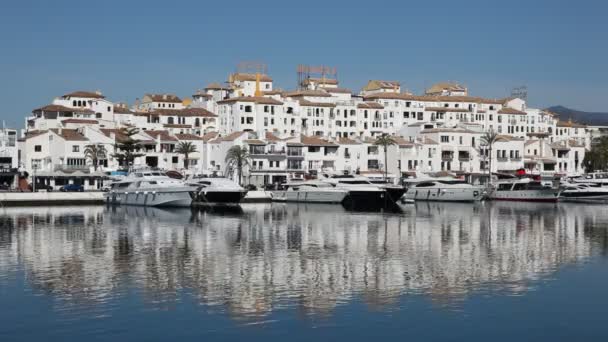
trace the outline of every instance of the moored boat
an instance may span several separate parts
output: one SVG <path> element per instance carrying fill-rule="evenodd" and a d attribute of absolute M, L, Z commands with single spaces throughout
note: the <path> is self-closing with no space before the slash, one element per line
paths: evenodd
<path fill-rule="evenodd" d="M 349 193 L 348 190 L 336 188 L 327 183 L 319 181 L 305 181 L 301 182 L 292 182 L 284 185 L 284 190 L 272 191 L 272 200 L 279 202 L 294 202 L 317 203 L 342 203 Z"/>
<path fill-rule="evenodd" d="M 545 202 L 557 202 L 559 194 L 559 190 L 548 185 L 544 185 L 541 181 L 528 178 L 512 178 L 497 181 L 494 185 L 494 187 L 490 193 L 489 198 L 493 200 L 510 201 L 522 201 Z"/>
<path fill-rule="evenodd" d="M 146 171 L 133 171 L 119 181 L 113 182 L 108 192 L 105 193 L 105 198 L 107 203 L 115 205 L 163 206 L 186 207 L 191 206 L 193 199 L 196 195 L 197 188 L 188 185 L 181 180 L 169 177 L 164 173 L 160 171 L 144 170 Z"/>
<path fill-rule="evenodd" d="M 604 187 L 600 184 L 594 183 L 567 183 L 562 185 L 559 194 L 559 201 L 574 202 L 597 203 L 604 203 L 608 202 L 608 187 Z"/>
<path fill-rule="evenodd" d="M 477 186 L 469 184 L 462 180 L 450 179 L 428 179 L 424 180 L 409 180 L 405 182 L 410 184 L 405 195 L 405 200 L 414 201 L 438 201 L 461 202 L 472 202 L 482 200 L 486 194 L 485 188 L 481 186 Z"/>
<path fill-rule="evenodd" d="M 223 203 L 227 204 L 232 203 L 240 203 L 247 193 L 245 189 L 229 179 L 221 177 L 193 177 L 188 180 L 187 184 L 194 186 L 198 189 L 195 199 L 195 203 Z"/>

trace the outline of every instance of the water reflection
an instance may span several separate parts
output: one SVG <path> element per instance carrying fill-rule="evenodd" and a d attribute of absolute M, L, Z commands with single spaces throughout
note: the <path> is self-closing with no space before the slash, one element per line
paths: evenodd
<path fill-rule="evenodd" d="M 259 318 L 279 309 L 294 309 L 302 313 L 330 315 L 341 304 L 358 298 L 379 311 L 391 308 L 405 295 L 422 295 L 443 306 L 454 306 L 473 292 L 495 292 L 519 295 L 531 290 L 536 280 L 549 276 L 563 265 L 581 262 L 594 255 L 605 254 L 608 239 L 605 228 L 608 216 L 601 206 L 508 203 L 472 204 L 420 203 L 402 207 L 402 213 L 354 213 L 333 205 L 250 204 L 239 207 L 169 210 L 137 207 L 7 208 L 0 213 L 0 283 L 23 272 L 29 285 L 36 291 L 54 297 L 58 309 L 93 308 L 100 314 L 111 314 L 113 302 L 127 296 L 138 295 L 152 308 L 174 308 L 186 293 L 209 309 L 228 312 L 234 318 Z"/>

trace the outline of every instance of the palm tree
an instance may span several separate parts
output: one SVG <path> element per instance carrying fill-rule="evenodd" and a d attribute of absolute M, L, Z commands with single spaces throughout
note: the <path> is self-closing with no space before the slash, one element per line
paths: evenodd
<path fill-rule="evenodd" d="M 189 166 L 189 155 L 198 151 L 195 145 L 191 142 L 180 142 L 176 148 L 176 152 L 184 155 L 184 168 L 187 170 Z"/>
<path fill-rule="evenodd" d="M 225 160 L 227 164 L 226 167 L 228 171 L 232 171 L 236 170 L 238 173 L 238 182 L 240 186 L 243 173 L 243 168 L 250 165 L 250 157 L 247 148 L 236 145 L 230 148 L 227 153 Z"/>
<path fill-rule="evenodd" d="M 382 136 L 377 139 L 374 143 L 374 145 L 381 146 L 383 146 L 384 150 L 385 159 L 384 168 L 384 181 L 386 182 L 387 178 L 388 168 L 387 162 L 388 158 L 388 146 L 395 145 L 398 143 L 394 140 L 394 138 L 387 134 L 383 134 Z"/>
<path fill-rule="evenodd" d="M 117 135 L 117 140 L 115 143 L 115 152 L 111 157 L 116 158 L 119 163 L 123 168 L 128 169 L 134 162 L 135 158 L 140 157 L 145 155 L 139 152 L 140 148 L 140 142 L 138 139 L 132 138 L 140 131 L 136 128 L 121 128 Z"/>
<path fill-rule="evenodd" d="M 105 159 L 107 156 L 107 152 L 105 148 L 102 144 L 93 144 L 89 145 L 86 145 L 84 151 L 84 157 L 91 160 L 94 167 L 94 170 L 97 171 L 99 164 L 99 160 L 101 159 Z"/>
<path fill-rule="evenodd" d="M 481 145 L 484 145 L 488 147 L 489 168 L 490 184 L 492 179 L 492 175 L 491 177 L 492 170 L 492 150 L 494 143 L 498 140 L 499 136 L 499 134 L 492 129 L 490 131 L 486 131 L 482 137 L 481 138 Z"/>

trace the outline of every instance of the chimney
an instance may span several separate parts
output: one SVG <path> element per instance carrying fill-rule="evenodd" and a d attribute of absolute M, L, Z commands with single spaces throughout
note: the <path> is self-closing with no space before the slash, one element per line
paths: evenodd
<path fill-rule="evenodd" d="M 112 141 L 116 141 L 116 134 L 113 132 L 110 133 L 110 138 Z"/>
<path fill-rule="evenodd" d="M 95 93 L 96 94 L 100 96 L 102 96 L 102 92 L 100 90 L 96 90 Z"/>
<path fill-rule="evenodd" d="M 167 100 L 167 94 L 163 94 L 162 96 L 163 100 Z"/>

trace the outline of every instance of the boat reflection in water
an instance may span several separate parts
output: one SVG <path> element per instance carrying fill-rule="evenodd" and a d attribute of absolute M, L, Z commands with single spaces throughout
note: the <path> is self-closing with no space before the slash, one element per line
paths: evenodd
<path fill-rule="evenodd" d="M 395 306 L 403 295 L 425 296 L 444 307 L 457 307 L 464 298 L 479 291 L 518 294 L 526 293 L 540 279 L 552 274 L 563 265 L 577 263 L 606 252 L 608 214 L 601 207 L 572 204 L 488 203 L 471 204 L 423 202 L 404 207 L 401 213 L 352 213 L 337 205 L 293 204 L 244 204 L 239 207 L 166 209 L 139 207 L 7 208 L 0 215 L 0 280 L 18 272 L 24 272 L 27 283 L 36 292 L 54 297 L 58 309 L 80 307 L 111 316 L 114 302 L 138 295 L 150 306 L 173 309 L 186 292 L 208 309 L 227 313 L 235 319 L 260 319 L 277 310 L 294 310 L 311 314 L 331 315 L 339 305 L 359 300 L 380 311 Z"/>

